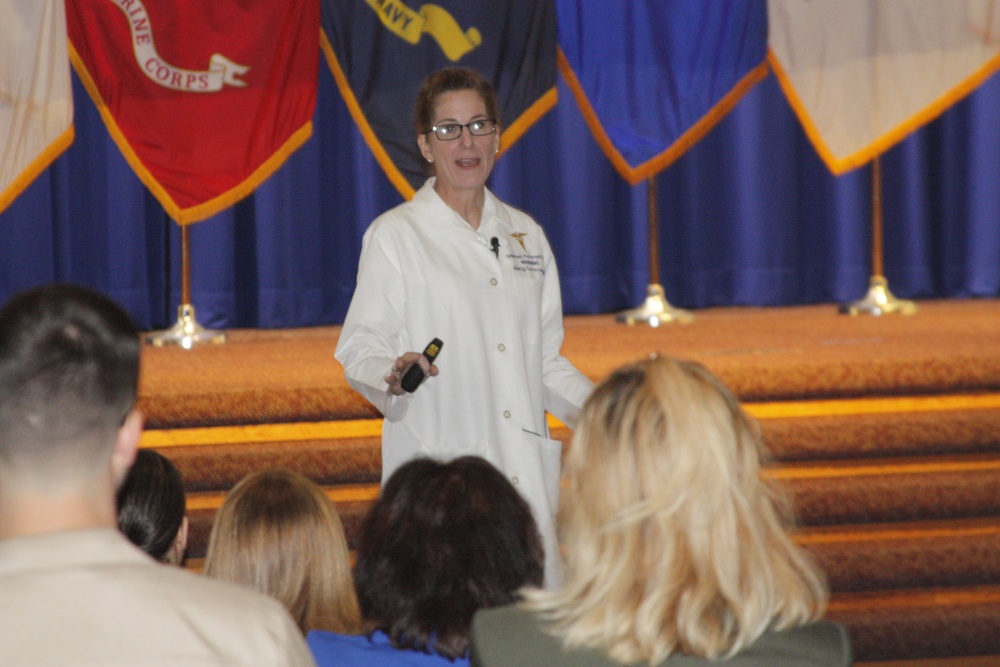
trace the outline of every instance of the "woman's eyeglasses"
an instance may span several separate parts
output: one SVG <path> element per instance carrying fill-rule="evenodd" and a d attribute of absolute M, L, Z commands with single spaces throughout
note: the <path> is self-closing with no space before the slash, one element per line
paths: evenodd
<path fill-rule="evenodd" d="M 466 124 L 450 123 L 432 127 L 424 133 L 433 132 L 441 141 L 448 141 L 458 139 L 462 134 L 463 128 L 467 128 L 472 136 L 484 136 L 492 134 L 496 132 L 496 122 L 491 119 L 479 119 Z"/>

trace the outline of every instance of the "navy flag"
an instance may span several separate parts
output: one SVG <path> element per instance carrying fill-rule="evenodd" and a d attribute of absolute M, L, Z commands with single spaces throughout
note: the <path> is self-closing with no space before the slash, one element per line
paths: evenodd
<path fill-rule="evenodd" d="M 322 47 L 334 77 L 361 132 L 389 178 L 403 196 L 409 199 L 425 179 L 424 162 L 417 147 L 414 108 L 418 88 L 428 74 L 447 65 L 473 68 L 493 83 L 498 95 L 501 114 L 501 154 L 556 103 L 556 13 L 553 0 L 441 0 L 435 4 L 418 4 L 410 0 L 322 0 Z"/>
<path fill-rule="evenodd" d="M 560 68 L 597 142 L 623 178 L 634 185 L 666 169 L 722 119 L 751 87 L 767 75 L 767 6 L 765 0 L 632 0 L 623 3 L 588 0 L 558 0 Z"/>

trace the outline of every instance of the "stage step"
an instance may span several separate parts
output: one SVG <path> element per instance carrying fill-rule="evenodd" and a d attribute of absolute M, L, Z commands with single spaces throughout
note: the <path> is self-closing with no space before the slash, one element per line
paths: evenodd
<path fill-rule="evenodd" d="M 759 418 L 765 443 L 776 460 L 791 461 L 894 457 L 1000 452 L 1000 394 L 977 394 L 952 396 L 927 396 L 904 398 L 774 404 L 751 404 L 744 406 Z M 787 416 L 797 410 L 800 416 Z"/>
<path fill-rule="evenodd" d="M 981 585 L 1000 581 L 1000 516 L 989 518 L 883 524 L 861 524 L 803 529 L 795 535 L 796 541 L 812 553 L 827 575 L 830 588 L 834 593 Z"/>
<path fill-rule="evenodd" d="M 1000 585 L 879 592 L 845 593 L 833 595 L 826 617 L 845 624 L 850 631 L 856 660 L 863 661 L 940 658 L 960 656 L 1000 656 Z M 985 664 L 1000 665 L 999 660 Z"/>
<path fill-rule="evenodd" d="M 791 489 L 801 526 L 839 526 L 1000 516 L 1000 453 L 929 457 L 869 459 L 777 463 L 765 469 L 764 477 L 779 480 Z M 177 464 L 192 495 L 192 555 L 198 555 L 202 536 L 225 492 L 250 472 L 281 467 L 297 470 L 328 488 L 336 499 L 340 489 L 367 488 L 370 499 L 377 495 L 380 470 L 380 443 L 374 436 L 253 443 L 171 446 L 160 449 Z M 355 521 L 354 513 L 364 511 L 367 506 L 352 503 L 343 507 L 346 524 Z"/>
<path fill-rule="evenodd" d="M 799 522 L 804 525 L 819 525 L 979 517 L 1000 514 L 1000 451 L 994 453 L 982 454 L 825 461 L 777 464 L 764 472 L 765 477 L 780 480 L 793 492 Z"/>
<path fill-rule="evenodd" d="M 1000 580 L 1000 517 L 953 521 L 931 521 L 804 528 L 796 533 L 795 539 L 812 553 L 827 575 L 831 590 L 835 592 L 983 584 Z M 359 525 L 378 493 L 378 484 L 329 487 L 327 493 L 337 506 L 342 519 L 350 548 L 356 548 Z M 224 498 L 224 493 L 191 493 L 189 497 L 189 558 L 204 558 L 212 517 Z"/>
<path fill-rule="evenodd" d="M 844 622 L 851 631 L 857 664 L 872 667 L 977 667 L 1000 664 L 1000 394 L 955 395 L 868 398 L 746 404 L 747 410 L 758 418 L 773 461 L 762 472 L 765 479 L 780 480 L 793 494 L 800 527 L 794 538 L 811 552 L 827 575 L 832 594 L 828 617 Z M 250 472 L 281 467 L 298 470 L 323 486 L 339 509 L 351 549 L 355 549 L 360 523 L 380 491 L 380 420 L 360 418 L 341 421 L 246 425 L 152 431 L 144 435 L 144 446 L 153 446 L 176 462 L 186 482 L 191 525 L 187 567 L 201 570 L 212 518 L 230 488 Z M 571 432 L 553 420 L 551 433 L 568 447 Z"/>
<path fill-rule="evenodd" d="M 759 417 L 764 438 L 775 462 L 802 464 L 813 463 L 818 471 L 831 461 L 854 460 L 853 466 L 873 484 L 880 483 L 876 468 L 900 458 L 1000 455 L 1000 395 L 807 402 L 795 404 L 748 404 L 746 409 Z M 334 422 L 278 424 L 147 431 L 142 444 L 168 452 L 181 468 L 190 489 L 199 491 L 227 489 L 252 470 L 282 466 L 305 471 L 320 483 L 356 483 L 380 478 L 380 419 L 363 419 Z M 552 436 L 568 444 L 571 432 L 553 419 Z M 811 475 L 805 486 L 834 485 L 826 491 L 835 491 L 836 479 L 822 480 L 817 474 Z M 910 479 L 918 479 L 917 467 L 910 465 Z M 971 409 L 960 407 L 977 403 L 986 407 Z M 793 475 L 788 475 L 789 484 L 800 486 Z M 803 507 L 802 514 L 816 514 L 815 510 Z M 776 416 L 797 412 L 800 416 Z M 842 497 L 835 504 L 844 506 Z"/>

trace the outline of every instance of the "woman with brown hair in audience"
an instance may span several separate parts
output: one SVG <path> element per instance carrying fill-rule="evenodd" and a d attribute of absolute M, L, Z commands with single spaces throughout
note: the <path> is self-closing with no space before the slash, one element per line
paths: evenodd
<path fill-rule="evenodd" d="M 158 561 L 173 565 L 182 565 L 187 543 L 188 525 L 185 490 L 180 473 L 170 460 L 152 449 L 140 449 L 133 464 L 117 494 L 118 525 L 122 533 L 134 544 Z"/>
<path fill-rule="evenodd" d="M 357 555 L 355 579 L 367 635 L 357 636 L 312 631 L 306 638 L 319 667 L 371 665 L 468 665 L 468 632 L 476 610 L 515 602 L 520 587 L 542 584 L 544 558 L 541 540 L 529 506 L 504 476 L 486 460 L 476 457 L 461 457 L 445 463 L 423 457 L 400 466 L 390 478 L 364 523 Z"/>
<path fill-rule="evenodd" d="M 360 631 L 360 617 L 351 575 L 348 551 L 340 518 L 335 506 L 318 485 L 298 473 L 280 469 L 251 474 L 239 482 L 229 493 L 213 520 L 206 559 L 205 574 L 210 577 L 244 585 L 274 597 L 285 605 L 304 634 L 314 629 L 351 633 Z"/>
<path fill-rule="evenodd" d="M 523 604 L 478 613 L 472 628 L 472 664 L 490 667 L 534 664 L 595 666 L 639 663 L 669 666 L 850 666 L 850 641 L 842 625 L 820 621 L 828 596 L 823 577 L 809 557 L 790 539 L 791 511 L 786 497 L 773 483 L 764 484 L 759 475 L 763 447 L 758 426 L 719 379 L 697 363 L 661 356 L 619 369 L 600 384 L 584 406 L 566 462 L 560 521 L 567 576 L 561 590 L 526 590 Z"/>

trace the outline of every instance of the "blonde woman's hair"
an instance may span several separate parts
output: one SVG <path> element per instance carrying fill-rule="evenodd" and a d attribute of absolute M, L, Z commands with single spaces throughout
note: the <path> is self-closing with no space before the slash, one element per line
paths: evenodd
<path fill-rule="evenodd" d="M 247 586 L 274 597 L 285 605 L 303 633 L 316 629 L 348 634 L 361 632 L 361 619 L 351 573 L 348 550 L 340 518 L 335 506 L 319 486 L 300 474 L 286 470 L 273 470 L 248 475 L 229 492 L 213 520 L 206 559 L 205 572 L 207 576 Z"/>
<path fill-rule="evenodd" d="M 664 357 L 656 357 L 619 369 L 598 386 L 584 406 L 566 462 L 560 524 L 567 566 L 565 587 L 557 591 L 527 590 L 525 606 L 539 612 L 549 631 L 569 649 L 584 647 L 600 650 L 615 662 L 657 664 L 675 652 L 711 659 L 731 657 L 768 631 L 786 629 L 816 621 L 823 613 L 828 596 L 824 578 L 807 555 L 787 535 L 793 520 L 787 496 L 758 477 L 763 450 L 758 423 L 742 411 L 735 396 L 701 364 Z"/>

